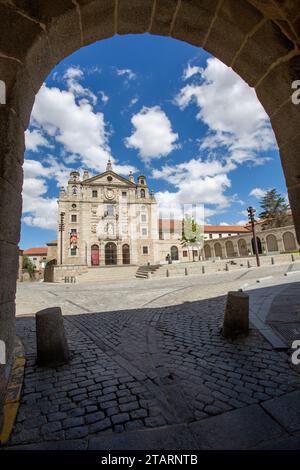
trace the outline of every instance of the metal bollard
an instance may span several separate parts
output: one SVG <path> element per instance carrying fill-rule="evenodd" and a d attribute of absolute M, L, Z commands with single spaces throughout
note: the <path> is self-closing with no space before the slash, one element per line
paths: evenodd
<path fill-rule="evenodd" d="M 293 263 L 295 260 L 295 258 L 293 254 L 291 254 L 291 259 Z"/>
<path fill-rule="evenodd" d="M 274 257 L 271 257 L 271 264 L 274 265 L 275 264 L 275 260 Z"/>
<path fill-rule="evenodd" d="M 188 269 L 189 268 L 185 267 L 185 276 L 189 275 L 188 274 Z"/>
<path fill-rule="evenodd" d="M 167 268 L 166 273 L 166 277 L 169 277 L 169 270 Z"/>
<path fill-rule="evenodd" d="M 247 267 L 250 268 L 251 266 L 249 259 L 247 262 Z"/>
<path fill-rule="evenodd" d="M 202 274 L 205 274 L 205 266 L 202 266 Z"/>

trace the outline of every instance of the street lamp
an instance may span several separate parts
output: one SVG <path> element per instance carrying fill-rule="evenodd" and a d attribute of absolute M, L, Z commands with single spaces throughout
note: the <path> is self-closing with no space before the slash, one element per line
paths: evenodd
<path fill-rule="evenodd" d="M 63 231 L 65 230 L 65 226 L 64 221 L 65 212 L 61 212 L 60 215 L 59 231 L 60 233 L 60 263 L 62 266 L 63 262 Z"/>
<path fill-rule="evenodd" d="M 255 216 L 256 210 L 252 207 L 251 206 L 247 208 L 247 209 L 249 221 L 250 221 L 252 230 L 253 238 L 254 249 L 256 257 L 257 266 L 259 267 L 260 265 L 260 261 L 259 257 L 258 246 L 255 228 Z"/>

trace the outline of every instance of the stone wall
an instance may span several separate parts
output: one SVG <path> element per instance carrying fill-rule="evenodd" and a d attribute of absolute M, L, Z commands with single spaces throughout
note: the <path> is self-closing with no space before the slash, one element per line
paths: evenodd
<path fill-rule="evenodd" d="M 46 267 L 44 271 L 44 282 L 64 282 L 65 277 L 71 277 L 76 278 L 82 274 L 88 271 L 88 267 L 85 265 L 64 265 L 59 266 L 49 263 Z"/>

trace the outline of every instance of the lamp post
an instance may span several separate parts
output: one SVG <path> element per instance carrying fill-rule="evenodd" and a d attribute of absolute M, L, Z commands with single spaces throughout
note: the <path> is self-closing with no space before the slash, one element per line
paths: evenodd
<path fill-rule="evenodd" d="M 65 229 L 64 220 L 65 212 L 61 212 L 60 215 L 59 231 L 60 233 L 60 263 L 62 266 L 63 262 L 63 232 Z"/>
<path fill-rule="evenodd" d="M 257 266 L 259 267 L 260 265 L 260 261 L 259 257 L 258 246 L 255 228 L 255 214 L 256 210 L 252 207 L 251 206 L 247 208 L 247 209 L 249 221 L 250 221 L 252 230 L 253 238 L 254 249 L 256 257 Z"/>

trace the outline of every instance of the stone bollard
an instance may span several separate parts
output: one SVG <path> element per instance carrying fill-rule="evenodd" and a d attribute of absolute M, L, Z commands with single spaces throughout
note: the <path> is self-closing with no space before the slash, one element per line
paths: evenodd
<path fill-rule="evenodd" d="M 189 268 L 185 267 L 185 276 L 189 275 L 188 274 L 188 269 Z"/>
<path fill-rule="evenodd" d="M 62 313 L 60 307 L 52 307 L 40 311 L 36 313 L 36 329 L 37 351 L 37 363 L 39 366 L 50 367 L 56 367 L 68 363 L 70 360 L 70 355 L 67 341 L 65 333 Z"/>
<path fill-rule="evenodd" d="M 274 265 L 275 264 L 275 260 L 274 257 L 271 257 L 271 264 Z"/>
<path fill-rule="evenodd" d="M 226 262 L 225 267 L 225 271 L 229 271 L 229 266 Z"/>
<path fill-rule="evenodd" d="M 251 266 L 249 259 L 247 262 L 247 267 L 250 268 Z"/>
<path fill-rule="evenodd" d="M 291 254 L 291 261 L 294 262 L 295 260 L 295 258 L 293 254 Z"/>
<path fill-rule="evenodd" d="M 205 274 L 205 266 L 202 266 L 202 274 Z"/>
<path fill-rule="evenodd" d="M 169 277 L 169 270 L 167 268 L 166 273 L 166 277 Z"/>
<path fill-rule="evenodd" d="M 249 294 L 239 291 L 230 291 L 228 293 L 223 325 L 222 331 L 223 337 L 233 339 L 241 334 L 248 335 L 249 331 Z"/>

